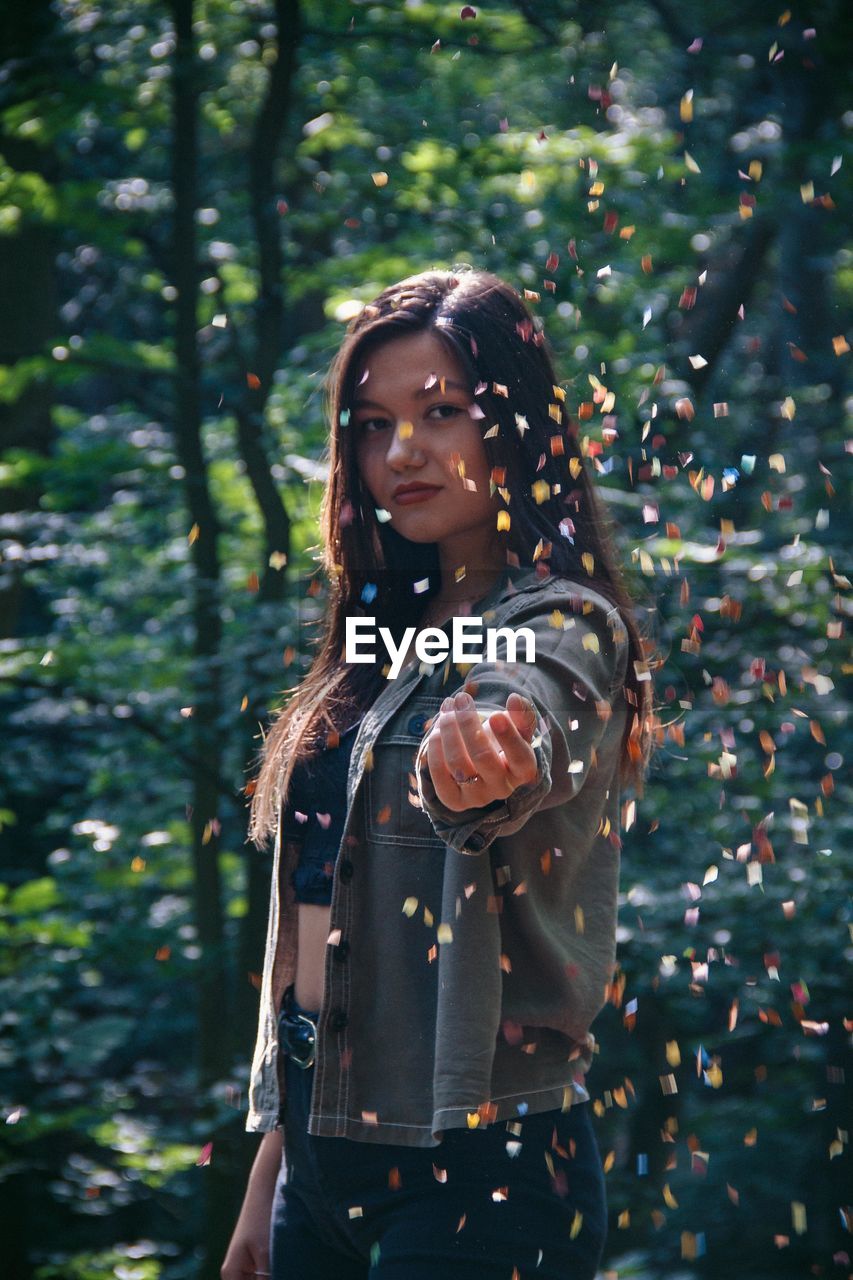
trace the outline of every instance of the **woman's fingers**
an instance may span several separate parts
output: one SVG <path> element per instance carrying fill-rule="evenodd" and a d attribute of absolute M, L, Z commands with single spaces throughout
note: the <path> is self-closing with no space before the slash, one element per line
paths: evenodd
<path fill-rule="evenodd" d="M 528 742 L 532 739 L 537 720 L 537 713 L 532 704 L 520 694 L 512 692 L 507 699 L 507 710 L 517 729 Z"/>
<path fill-rule="evenodd" d="M 509 695 L 506 712 L 496 711 L 483 723 L 471 697 L 463 692 L 444 700 L 440 714 L 427 743 L 427 759 L 431 777 L 439 799 L 454 810 L 481 806 L 508 796 L 518 787 L 535 781 L 538 771 L 535 754 L 530 744 L 536 722 L 536 712 L 530 703 L 516 694 Z"/>
<path fill-rule="evenodd" d="M 489 722 L 504 756 L 506 773 L 512 781 L 513 788 L 531 783 L 535 780 L 538 774 L 538 766 L 535 753 L 530 743 L 535 725 L 535 711 L 532 720 L 527 710 L 518 713 L 514 720 L 505 712 L 494 712 Z M 518 728 L 518 719 L 522 720 L 522 728 Z"/>
<path fill-rule="evenodd" d="M 451 776 L 458 785 L 469 787 L 472 783 L 464 781 L 475 777 L 488 785 L 490 789 L 503 782 L 503 770 L 496 740 L 485 729 L 473 702 L 468 695 L 458 695 L 455 699 L 446 700 L 439 721 L 439 731 L 446 762 Z"/>

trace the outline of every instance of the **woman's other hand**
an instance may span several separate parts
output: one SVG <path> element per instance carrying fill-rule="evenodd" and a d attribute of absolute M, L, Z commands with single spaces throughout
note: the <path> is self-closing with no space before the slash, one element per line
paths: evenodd
<path fill-rule="evenodd" d="M 220 1270 L 221 1280 L 253 1280 L 271 1275 L 270 1256 L 270 1239 L 272 1207 L 277 1180 L 282 1167 L 282 1130 L 276 1130 L 264 1135 L 250 1173 L 242 1207 Z"/>
<path fill-rule="evenodd" d="M 233 1234 L 224 1260 L 220 1270 L 221 1280 L 252 1280 L 256 1277 L 267 1277 L 271 1276 L 269 1246 L 270 1222 L 256 1224 L 254 1228 L 247 1222 L 239 1223 Z"/>
<path fill-rule="evenodd" d="M 445 699 L 427 742 L 427 760 L 430 777 L 438 799 L 449 809 L 456 812 L 484 806 L 507 797 L 520 787 L 535 782 L 538 775 L 537 759 L 531 743 L 537 720 L 535 708 L 519 694 L 511 693 L 507 699 L 505 711 L 495 711 L 483 722 L 471 696 L 461 692 Z"/>

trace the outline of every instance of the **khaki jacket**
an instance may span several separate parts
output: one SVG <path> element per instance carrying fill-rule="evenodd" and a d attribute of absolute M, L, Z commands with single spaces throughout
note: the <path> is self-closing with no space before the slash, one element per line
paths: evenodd
<path fill-rule="evenodd" d="M 459 668 L 451 663 L 412 665 L 386 686 L 364 717 L 353 748 L 348 779 L 348 814 L 334 874 L 323 1005 L 320 1012 L 309 1133 L 396 1144 L 435 1147 L 443 1131 L 546 1110 L 586 1097 L 582 1081 L 595 1045 L 588 1028 L 604 1003 L 614 964 L 619 858 L 619 762 L 627 706 L 623 691 L 628 651 L 628 636 L 617 609 L 577 581 L 538 579 L 532 569 L 508 569 L 498 586 L 472 610 L 488 627 L 532 628 L 536 644 L 535 663 L 506 662 L 506 640 L 500 642 L 496 660 Z M 513 690 L 533 703 L 540 718 L 533 739 L 539 771 L 537 781 L 486 808 L 453 813 L 438 801 L 425 763 L 425 735 L 444 698 L 465 685 L 483 715 L 503 707 Z M 282 1084 L 278 1060 L 277 1011 L 296 970 L 297 910 L 289 880 L 297 848 L 283 848 L 276 839 L 258 1034 L 251 1075 L 247 1130 L 264 1131 L 278 1127 Z"/>

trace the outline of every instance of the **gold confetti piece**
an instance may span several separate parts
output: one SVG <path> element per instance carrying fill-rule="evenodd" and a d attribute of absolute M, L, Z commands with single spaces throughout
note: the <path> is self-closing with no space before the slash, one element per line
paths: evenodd
<path fill-rule="evenodd" d="M 439 925 L 437 932 L 437 940 L 439 944 L 447 944 L 453 941 L 452 927 L 447 922 Z"/>
<path fill-rule="evenodd" d="M 498 511 L 496 526 L 498 531 L 506 531 L 510 529 L 511 525 L 511 518 L 508 512 L 504 511 Z"/>
<path fill-rule="evenodd" d="M 198 539 L 200 535 L 200 527 L 198 523 L 194 523 L 188 535 L 188 541 L 189 545 L 193 545 Z"/>
<path fill-rule="evenodd" d="M 574 909 L 574 919 L 576 931 L 578 934 L 583 935 L 585 931 L 585 919 L 583 910 L 580 905 L 576 905 Z"/>
<path fill-rule="evenodd" d="M 756 182 L 760 181 L 763 173 L 763 165 L 761 161 L 755 159 L 750 161 L 748 169 L 749 177 Z"/>
<path fill-rule="evenodd" d="M 693 157 L 691 156 L 689 152 L 685 151 L 684 154 L 684 160 L 686 168 L 691 172 L 697 174 L 701 173 L 700 167 Z"/>
<path fill-rule="evenodd" d="M 532 493 L 537 504 L 540 505 L 551 497 L 551 487 L 545 480 L 537 480 L 532 487 Z"/>
<path fill-rule="evenodd" d="M 775 453 L 768 456 L 768 465 L 770 469 L 784 475 L 786 469 L 785 457 L 779 453 Z"/>
<path fill-rule="evenodd" d="M 790 421 L 796 416 L 796 404 L 792 397 L 787 396 L 781 406 L 781 416 Z"/>
<path fill-rule="evenodd" d="M 595 566 L 594 556 L 589 552 L 583 552 L 581 558 L 582 564 L 585 570 L 590 577 L 593 575 Z"/>
<path fill-rule="evenodd" d="M 690 123 L 693 119 L 693 90 L 689 89 L 683 96 L 680 103 L 680 118 L 683 123 Z"/>
<path fill-rule="evenodd" d="M 434 920 L 433 913 L 425 906 L 423 910 L 423 922 L 426 927 L 432 927 Z"/>
<path fill-rule="evenodd" d="M 721 1087 L 723 1083 L 723 1074 L 718 1063 L 714 1062 L 705 1073 L 705 1078 L 707 1082 L 712 1088 L 717 1089 Z"/>
<path fill-rule="evenodd" d="M 410 918 L 414 915 L 418 908 L 418 899 L 414 897 L 408 897 L 403 904 L 402 911 L 406 916 Z"/>
<path fill-rule="evenodd" d="M 619 1229 L 626 1229 L 630 1227 L 630 1210 L 623 1210 L 619 1215 L 617 1221 L 617 1225 Z"/>
<path fill-rule="evenodd" d="M 371 174 L 372 181 L 377 188 L 382 188 L 386 186 L 389 180 L 387 172 L 380 171 Z"/>
<path fill-rule="evenodd" d="M 628 225 L 620 229 L 620 238 L 629 241 L 634 234 L 636 229 L 634 225 Z"/>
<path fill-rule="evenodd" d="M 694 1260 L 698 1257 L 697 1246 L 697 1239 L 694 1233 L 687 1231 L 683 1231 L 680 1238 L 681 1246 L 681 1256 L 683 1260 Z"/>
<path fill-rule="evenodd" d="M 814 183 L 810 181 L 800 185 L 800 193 L 803 203 L 811 203 L 814 199 Z"/>
<path fill-rule="evenodd" d="M 668 1208 L 673 1209 L 678 1208 L 678 1202 L 671 1190 L 668 1183 L 665 1182 L 662 1193 L 664 1201 Z"/>
<path fill-rule="evenodd" d="M 674 1068 L 681 1064 L 681 1058 L 680 1049 L 677 1041 L 668 1041 L 666 1044 L 666 1058 L 668 1065 Z"/>
<path fill-rule="evenodd" d="M 400 440 L 406 440 L 410 439 L 414 431 L 414 425 L 409 421 L 403 421 L 399 423 L 398 430 L 398 435 Z"/>
<path fill-rule="evenodd" d="M 132 860 L 130 865 L 131 869 L 134 873 L 138 873 L 144 871 L 146 866 L 146 862 L 144 859 L 137 855 Z"/>
<path fill-rule="evenodd" d="M 273 551 L 270 555 L 268 561 L 268 565 L 275 570 L 281 570 L 287 563 L 287 555 L 280 551 Z M 341 571 L 342 566 L 335 566 L 336 570 Z"/>
<path fill-rule="evenodd" d="M 785 26 L 790 21 L 791 15 L 791 10 L 787 9 L 778 17 L 777 25 L 781 27 Z"/>
<path fill-rule="evenodd" d="M 806 1206 L 803 1202 L 792 1201 L 791 1208 L 792 1224 L 794 1231 L 797 1235 L 801 1235 L 805 1233 L 807 1229 L 807 1223 Z"/>
<path fill-rule="evenodd" d="M 476 1129 L 480 1123 L 480 1116 L 478 1112 L 467 1113 L 467 1124 L 469 1129 Z"/>
<path fill-rule="evenodd" d="M 583 1214 L 578 1210 L 576 1209 L 570 1231 L 570 1239 L 574 1240 L 580 1232 L 583 1222 Z"/>
<path fill-rule="evenodd" d="M 589 196 L 599 196 L 603 194 L 605 189 L 604 183 L 600 181 L 596 181 L 591 186 L 589 190 Z"/>
<path fill-rule="evenodd" d="M 589 633 L 583 636 L 582 643 L 582 647 L 586 650 L 596 654 L 600 652 L 600 643 L 597 635 L 593 633 Z"/>

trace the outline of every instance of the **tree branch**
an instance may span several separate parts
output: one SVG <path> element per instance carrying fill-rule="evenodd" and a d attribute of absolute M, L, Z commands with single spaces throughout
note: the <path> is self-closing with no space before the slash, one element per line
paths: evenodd
<path fill-rule="evenodd" d="M 174 760 L 191 769 L 200 769 L 215 786 L 219 794 L 233 803 L 243 817 L 245 809 L 245 797 L 237 791 L 219 774 L 211 770 L 207 762 L 198 758 L 194 753 L 178 745 L 173 736 L 164 730 L 159 723 L 146 717 L 142 712 L 131 706 L 130 715 L 122 717 L 124 721 L 132 724 L 142 733 L 167 749 Z M 14 689 L 36 691 L 44 695 L 69 698 L 81 701 L 94 711 L 101 709 L 113 712 L 103 696 L 76 685 L 59 681 L 47 682 L 21 675 L 9 676 L 0 676 L 0 688 L 8 686 Z"/>

